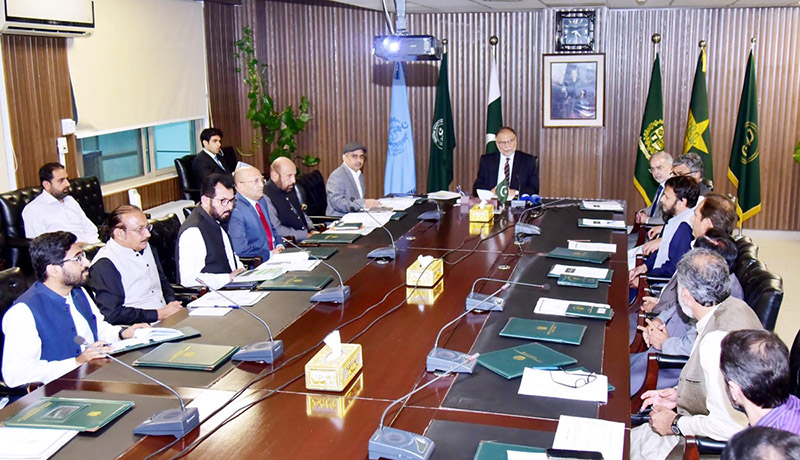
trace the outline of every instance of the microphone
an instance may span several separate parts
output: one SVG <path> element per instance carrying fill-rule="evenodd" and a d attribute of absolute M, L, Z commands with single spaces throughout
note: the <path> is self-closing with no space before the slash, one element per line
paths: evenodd
<path fill-rule="evenodd" d="M 425 460 L 430 459 L 436 444 L 430 439 L 424 436 L 384 425 L 385 418 L 389 410 L 402 401 L 444 377 L 450 375 L 450 371 L 442 374 L 391 403 L 382 414 L 378 428 L 371 437 L 368 444 L 368 459 L 375 459 L 383 458 L 393 460 Z"/>
<path fill-rule="evenodd" d="M 183 399 L 174 389 L 151 376 L 106 353 L 90 344 L 81 336 L 74 336 L 74 342 L 78 345 L 82 345 L 100 353 L 105 357 L 129 369 L 166 389 L 174 395 L 180 401 L 180 409 L 168 409 L 154 414 L 133 429 L 133 434 L 158 436 L 165 435 L 171 435 L 177 438 L 181 438 L 198 426 L 200 421 L 198 408 L 187 408 Z"/>
<path fill-rule="evenodd" d="M 375 222 L 379 224 L 382 229 L 388 234 L 391 242 L 391 247 L 386 247 L 378 248 L 373 250 L 367 254 L 367 258 L 380 259 L 395 259 L 396 255 L 396 248 L 394 239 L 392 235 L 389 230 L 374 217 L 366 207 L 364 210 Z"/>
<path fill-rule="evenodd" d="M 439 221 L 444 213 L 441 209 L 440 205 L 438 200 L 426 198 L 424 201 L 429 202 L 433 202 L 436 206 L 436 210 L 427 211 L 420 214 L 417 218 L 422 221 Z"/>
<path fill-rule="evenodd" d="M 331 269 L 337 276 L 339 280 L 339 286 L 320 290 L 310 297 L 311 301 L 319 302 L 342 303 L 349 298 L 351 292 L 350 287 L 344 284 L 341 275 L 337 269 L 320 258 L 308 252 L 309 256 L 312 257 Z M 283 237 L 283 242 L 286 243 L 299 250 L 305 252 L 305 250 L 289 240 Z"/>
<path fill-rule="evenodd" d="M 476 356 L 465 353 L 439 347 L 438 345 L 441 335 L 444 330 L 458 321 L 473 310 L 478 309 L 485 303 L 487 303 L 485 310 L 490 311 L 498 310 L 493 305 L 487 302 L 501 291 L 507 288 L 509 284 L 505 284 L 496 291 L 471 307 L 443 326 L 438 332 L 433 349 L 428 354 L 426 358 L 426 368 L 427 372 L 442 371 L 465 373 L 471 374 L 474 370 L 477 364 Z"/>
<path fill-rule="evenodd" d="M 466 310 L 469 311 L 476 308 L 488 299 L 492 299 L 488 308 L 482 308 L 483 310 L 492 311 L 503 311 L 504 307 L 504 299 L 494 297 L 497 293 L 493 293 L 488 295 L 475 292 L 475 286 L 478 281 L 490 281 L 504 283 L 508 285 L 517 285 L 538 288 L 549 292 L 550 286 L 549 284 L 538 284 L 482 277 L 475 280 L 470 293 L 466 299 Z"/>
<path fill-rule="evenodd" d="M 268 333 L 269 341 L 265 342 L 258 342 L 241 347 L 231 358 L 231 360 L 253 362 L 265 362 L 270 364 L 283 355 L 284 348 L 282 340 L 274 340 L 271 330 L 266 322 L 258 316 L 228 297 L 218 290 L 213 288 L 205 283 L 200 278 L 196 278 L 197 282 L 206 287 L 223 298 L 232 306 L 237 309 L 245 312 L 261 323 L 266 329 Z"/>
<path fill-rule="evenodd" d="M 534 204 L 534 206 L 527 209 L 520 215 L 515 225 L 514 231 L 515 235 L 541 235 L 541 229 L 535 225 L 523 222 L 525 214 L 537 208 L 543 208 L 543 204 L 540 195 L 535 195 L 531 196 L 529 195 L 521 199 L 525 202 L 529 202 Z"/>

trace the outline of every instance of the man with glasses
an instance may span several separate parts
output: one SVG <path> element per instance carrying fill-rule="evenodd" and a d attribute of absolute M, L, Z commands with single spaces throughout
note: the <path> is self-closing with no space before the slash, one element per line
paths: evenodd
<path fill-rule="evenodd" d="M 473 193 L 476 197 L 478 189 L 491 190 L 494 194 L 497 184 L 505 180 L 509 188 L 509 199 L 522 194 L 534 195 L 539 193 L 539 181 L 538 164 L 534 156 L 517 150 L 517 138 L 516 133 L 511 127 L 503 127 L 497 132 L 496 141 L 499 152 L 486 154 L 481 157 L 478 174 L 473 186 Z"/>
<path fill-rule="evenodd" d="M 359 211 L 365 208 L 378 207 L 382 204 L 378 200 L 365 198 L 365 181 L 361 170 L 366 159 L 367 148 L 356 142 L 349 142 L 344 146 L 343 164 L 332 172 L 328 178 L 326 185 L 327 199 L 327 205 L 326 214 L 332 216 L 341 216 L 347 213 Z"/>
<path fill-rule="evenodd" d="M 651 205 L 638 211 L 635 216 L 636 222 L 641 224 L 660 225 L 664 224 L 664 221 L 660 204 L 660 199 L 665 189 L 665 183 L 671 176 L 672 172 L 673 158 L 669 153 L 662 151 L 652 155 L 649 162 L 650 167 L 649 170 L 654 179 L 659 185 Z"/>
<path fill-rule="evenodd" d="M 272 253 L 281 253 L 284 249 L 281 236 L 272 224 L 268 216 L 268 204 L 264 192 L 265 185 L 263 175 L 256 167 L 246 166 L 235 170 L 234 179 L 236 190 L 236 202 L 227 225 L 234 251 L 242 257 L 260 257 L 263 261 L 267 261 Z"/>
<path fill-rule="evenodd" d="M 243 271 L 242 264 L 233 249 L 229 235 L 222 225 L 230 218 L 235 201 L 233 179 L 228 174 L 211 174 L 202 181 L 200 203 L 180 227 L 176 252 L 176 263 L 178 267 L 178 282 L 185 287 L 200 286 L 199 278 L 213 289 L 218 289 L 232 281 L 234 277 Z"/>
<path fill-rule="evenodd" d="M 305 205 L 302 205 L 295 189 L 295 181 L 297 169 L 293 161 L 285 157 L 279 157 L 271 163 L 270 172 L 270 180 L 267 184 L 264 191 L 268 198 L 269 209 L 268 214 L 269 220 L 283 237 L 293 237 L 298 243 L 316 232 L 312 222 L 305 212 Z"/>
<path fill-rule="evenodd" d="M 39 170 L 40 183 L 43 189 L 42 193 L 23 208 L 22 215 L 27 238 L 34 238 L 44 233 L 58 231 L 67 231 L 75 234 L 81 244 L 87 243 L 91 244 L 100 242 L 97 228 L 87 216 L 76 200 L 69 194 L 71 190 L 67 172 L 63 165 L 55 162 L 43 165 Z"/>
<path fill-rule="evenodd" d="M 60 377 L 83 363 L 105 357 L 99 351 L 77 345 L 73 339 L 79 335 L 103 352 L 110 352 L 109 344 L 125 338 L 132 338 L 135 330 L 149 325 L 139 324 L 126 328 L 109 324 L 81 286 L 88 276 L 89 263 L 72 233 L 60 231 L 41 235 L 34 239 L 30 247 L 30 255 L 37 280 L 16 302 L 6 313 L 2 323 L 5 339 L 3 351 L 2 372 L 4 382 L 11 388 L 38 382 L 47 383 Z"/>
<path fill-rule="evenodd" d="M 673 162 L 672 171 L 674 175 L 678 175 L 691 177 L 700 184 L 700 196 L 704 196 L 712 192 L 712 191 L 707 184 L 703 182 L 704 168 L 703 161 L 699 154 L 693 152 L 689 152 L 680 157 Z"/>
<path fill-rule="evenodd" d="M 172 315 L 183 309 L 181 303 L 175 299 L 175 294 L 163 271 L 157 255 L 148 244 L 151 227 L 148 223 L 145 215 L 138 207 L 131 205 L 122 205 L 114 210 L 108 217 L 108 227 L 112 233 L 112 238 L 98 251 L 91 264 L 88 285 L 95 295 L 95 302 L 109 323 L 114 324 L 132 324 L 140 322 L 152 323 Z"/>

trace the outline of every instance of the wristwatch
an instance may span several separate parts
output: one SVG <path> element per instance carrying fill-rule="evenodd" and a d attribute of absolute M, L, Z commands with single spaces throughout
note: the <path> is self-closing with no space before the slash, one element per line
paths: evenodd
<path fill-rule="evenodd" d="M 121 327 L 118 333 L 118 336 L 120 340 L 122 340 L 124 339 L 123 335 L 124 331 L 128 329 L 129 328 L 124 326 L 122 327 Z"/>
<path fill-rule="evenodd" d="M 683 416 L 679 414 L 674 418 L 671 425 L 671 429 L 674 435 L 679 436 L 683 435 L 682 434 L 678 425 L 678 420 Z"/>

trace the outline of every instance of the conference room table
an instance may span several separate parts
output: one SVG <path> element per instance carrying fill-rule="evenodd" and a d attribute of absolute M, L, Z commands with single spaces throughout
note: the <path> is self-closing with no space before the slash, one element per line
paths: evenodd
<path fill-rule="evenodd" d="M 547 198 L 543 214 L 531 220 L 533 210 L 505 207 L 490 224 L 469 226 L 469 208 L 474 201 L 460 205 L 447 201 L 440 221 L 418 221 L 418 214 L 435 209 L 432 203 L 414 204 L 404 217 L 385 226 L 396 240 L 397 257 L 387 262 L 366 258 L 368 251 L 390 244 L 388 233 L 378 228 L 349 245 L 337 245 L 339 251 L 327 261 L 338 269 L 352 293 L 344 305 L 310 302 L 311 291 L 273 291 L 249 310 L 265 320 L 285 346 L 284 355 L 272 364 L 227 362 L 212 372 L 147 368 L 140 369 L 171 386 L 201 413 L 202 425 L 180 440 L 163 436 L 144 437 L 132 434 L 133 427 L 157 411 L 179 406 L 169 391 L 109 360 L 91 361 L 1 410 L 0 421 L 46 396 L 88 397 L 135 401 L 133 409 L 97 433 L 80 434 L 55 455 L 53 459 L 117 458 L 173 458 L 180 453 L 189 458 L 367 459 L 368 440 L 378 427 L 388 406 L 413 390 L 439 379 L 388 410 L 383 424 L 427 436 L 436 443 L 433 459 L 472 459 L 481 439 L 550 448 L 561 414 L 620 422 L 626 424 L 624 455 L 627 459 L 630 422 L 626 239 L 625 232 L 577 227 L 578 218 L 624 219 L 624 213 L 579 210 L 580 199 Z M 518 395 L 519 379 L 508 380 L 479 365 L 472 374 L 445 375 L 425 371 L 425 362 L 441 328 L 465 311 L 465 301 L 475 282 L 475 291 L 487 294 L 500 290 L 503 282 L 478 280 L 483 277 L 544 285 L 540 287 L 511 285 L 497 295 L 505 299 L 504 312 L 471 312 L 442 332 L 438 346 L 462 352 L 484 353 L 529 342 L 497 335 L 510 317 L 534 318 L 587 325 L 581 346 L 547 343 L 549 347 L 573 357 L 587 370 L 605 375 L 613 387 L 606 404 Z M 555 263 L 588 266 L 597 265 L 546 258 L 550 249 L 567 246 L 567 239 L 615 243 L 618 251 L 602 266 L 613 270 L 612 281 L 593 289 L 560 286 L 546 274 Z M 304 365 L 321 349 L 324 337 L 338 328 L 343 341 L 362 345 L 363 369 L 342 392 L 309 391 L 305 388 Z M 203 334 L 191 342 L 242 346 L 268 338 L 262 325 L 245 313 L 235 310 L 222 317 L 194 317 L 182 312 L 159 323 L 168 327 L 192 326 Z M 617 312 L 610 321 L 546 316 L 532 313 L 540 296 L 610 304 Z M 422 255 L 443 258 L 444 274 L 438 292 L 406 286 L 406 269 Z M 514 223 L 521 219 L 540 226 L 542 234 L 519 239 L 514 233 Z M 150 349 L 126 352 L 118 357 L 130 364 Z M 336 274 L 322 264 L 312 274 L 332 275 L 337 286 Z"/>

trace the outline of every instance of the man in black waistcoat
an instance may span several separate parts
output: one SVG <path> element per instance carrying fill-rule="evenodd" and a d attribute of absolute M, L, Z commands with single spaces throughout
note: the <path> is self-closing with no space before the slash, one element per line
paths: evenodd
<path fill-rule="evenodd" d="M 176 260 L 178 267 L 178 282 L 184 286 L 199 286 L 198 277 L 208 285 L 217 289 L 232 281 L 234 277 L 244 270 L 231 245 L 230 237 L 221 224 L 229 219 L 235 200 L 233 180 L 231 176 L 226 174 L 212 174 L 204 178 L 201 188 L 201 202 L 180 227 L 176 252 Z"/>
<path fill-rule="evenodd" d="M 296 166 L 289 158 L 280 157 L 271 163 L 270 174 L 270 181 L 266 184 L 265 193 L 268 198 L 268 212 L 270 221 L 276 228 L 281 237 L 293 237 L 298 243 L 316 232 L 310 219 L 305 213 L 305 205 L 301 204 L 294 186 L 297 170 Z"/>

